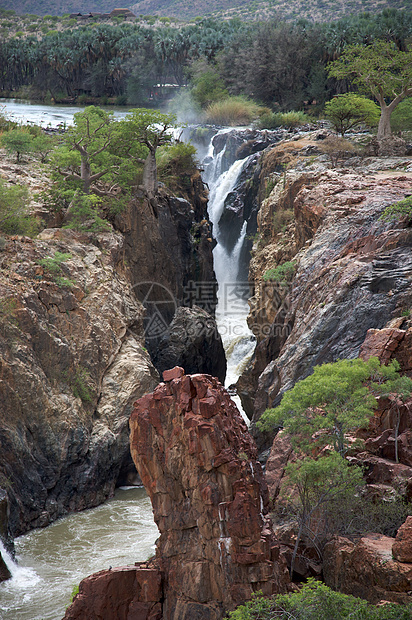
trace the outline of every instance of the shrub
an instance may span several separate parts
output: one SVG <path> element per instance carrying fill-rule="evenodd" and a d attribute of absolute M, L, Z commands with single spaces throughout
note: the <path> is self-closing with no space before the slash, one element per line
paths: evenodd
<path fill-rule="evenodd" d="M 205 120 L 210 123 L 222 125 L 228 125 L 232 126 L 239 125 L 247 125 L 260 116 L 266 109 L 242 96 L 233 96 L 213 103 L 207 107 L 206 111 Z"/>
<path fill-rule="evenodd" d="M 268 598 L 263 597 L 261 592 L 254 594 L 251 600 L 228 614 L 229 620 L 381 620 L 410 620 L 412 612 L 412 604 L 402 606 L 391 603 L 380 606 L 371 605 L 365 600 L 334 591 L 322 583 L 310 578 L 307 583 L 297 592 Z"/>
<path fill-rule="evenodd" d="M 409 222 L 412 218 L 412 195 L 406 198 L 391 205 L 386 207 L 380 219 L 387 221 L 395 219 L 407 218 Z"/>
<path fill-rule="evenodd" d="M 266 112 L 259 118 L 258 125 L 259 129 L 274 129 L 282 126 L 284 127 L 293 129 L 306 124 L 310 122 L 310 117 L 301 111 L 291 111 L 286 113 L 276 112 L 277 113 L 270 112 Z"/>
<path fill-rule="evenodd" d="M 56 251 L 53 257 L 47 257 L 38 261 L 38 262 L 43 268 L 50 276 L 53 281 L 61 287 L 70 287 L 73 285 L 73 281 L 60 275 L 62 271 L 61 265 L 72 257 L 69 253 L 63 253 Z"/>
<path fill-rule="evenodd" d="M 291 281 L 293 277 L 296 270 L 296 261 L 288 261 L 284 263 L 266 271 L 263 277 L 263 281 L 270 281 L 278 282 L 284 286 Z"/>
<path fill-rule="evenodd" d="M 3 233 L 11 235 L 14 234 L 20 234 L 30 236 L 35 236 L 38 232 L 38 223 L 36 219 L 28 213 L 29 193 L 27 187 L 19 185 L 9 186 L 0 178 L 0 229 Z"/>
<path fill-rule="evenodd" d="M 345 93 L 334 97 L 333 99 L 325 104 L 325 116 L 330 120 L 336 131 L 343 136 L 349 130 L 364 125 L 371 127 L 378 125 L 380 114 L 380 108 L 374 102 L 367 98 L 353 93 Z"/>
<path fill-rule="evenodd" d="M 337 165 L 338 161 L 348 154 L 352 154 L 355 150 L 355 147 L 347 140 L 343 138 L 334 135 L 330 135 L 324 140 L 319 144 L 319 149 L 330 157 L 333 168 Z"/>
<path fill-rule="evenodd" d="M 32 137 L 28 131 L 24 129 L 19 129 L 15 128 L 2 135 L 1 140 L 2 145 L 6 150 L 10 154 L 16 153 L 16 161 L 19 162 L 20 160 L 20 155 L 28 153 L 32 150 Z"/>
<path fill-rule="evenodd" d="M 77 189 L 66 213 L 65 224 L 61 227 L 83 232 L 105 232 L 110 228 L 110 224 L 99 215 L 98 206 L 102 201 L 100 198 L 93 194 L 85 194 Z"/>

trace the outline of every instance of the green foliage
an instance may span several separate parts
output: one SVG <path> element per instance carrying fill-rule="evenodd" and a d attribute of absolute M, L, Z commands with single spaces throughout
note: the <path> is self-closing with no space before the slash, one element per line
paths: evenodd
<path fill-rule="evenodd" d="M 406 198 L 391 205 L 386 207 L 380 219 L 387 221 L 396 219 L 397 220 L 407 218 L 409 222 L 412 218 L 412 195 Z"/>
<path fill-rule="evenodd" d="M 194 74 L 192 82 L 191 94 L 196 104 L 198 104 L 201 108 L 205 108 L 215 102 L 227 98 L 229 94 L 222 79 L 215 68 L 202 61 L 200 61 L 191 67 Z"/>
<path fill-rule="evenodd" d="M 257 124 L 260 129 L 274 129 L 280 127 L 285 127 L 291 129 L 307 124 L 311 121 L 310 117 L 301 111 L 292 111 L 283 113 L 281 112 L 266 112 L 260 116 Z"/>
<path fill-rule="evenodd" d="M 39 227 L 36 219 L 28 213 L 29 195 L 27 187 L 19 185 L 8 186 L 4 180 L 0 179 L 0 231 L 8 235 L 19 234 L 30 236 L 35 236 L 38 232 Z"/>
<path fill-rule="evenodd" d="M 107 232 L 110 228 L 110 224 L 99 215 L 98 206 L 102 203 L 102 199 L 94 195 L 85 194 L 77 190 L 66 213 L 65 224 L 61 227 L 83 232 Z"/>
<path fill-rule="evenodd" d="M 13 129 L 3 134 L 1 138 L 1 144 L 6 150 L 9 154 L 16 154 L 16 159 L 18 163 L 20 160 L 20 155 L 30 153 L 32 149 L 32 137 L 28 131 L 24 129 Z"/>
<path fill-rule="evenodd" d="M 196 159 L 196 148 L 190 143 L 177 142 L 160 148 L 157 153 L 157 157 L 159 177 L 167 184 L 167 180 L 170 176 L 177 177 L 184 174 L 192 175 L 197 168 L 198 163 Z"/>
<path fill-rule="evenodd" d="M 242 96 L 233 96 L 215 102 L 211 104 L 206 108 L 205 117 L 206 122 L 214 124 L 235 126 L 238 125 L 248 125 L 257 118 L 265 111 L 265 108 Z"/>
<path fill-rule="evenodd" d="M 39 156 L 42 163 L 46 162 L 49 154 L 51 153 L 57 142 L 56 138 L 43 133 L 39 134 L 41 135 L 35 136 L 32 140 L 31 147 L 33 152 Z"/>
<path fill-rule="evenodd" d="M 90 373 L 83 367 L 80 366 L 76 368 L 75 372 L 70 375 L 69 380 L 72 390 L 74 396 L 81 399 L 83 403 L 90 403 L 92 399 L 92 394 L 91 390 L 89 386 L 90 378 Z"/>
<path fill-rule="evenodd" d="M 364 125 L 372 127 L 378 124 L 380 114 L 379 107 L 369 99 L 353 93 L 346 93 L 344 94 L 335 96 L 333 99 L 325 104 L 325 115 L 332 123 L 337 133 L 339 133 L 343 136 L 349 130 Z"/>
<path fill-rule="evenodd" d="M 274 609 L 274 600 L 271 598 L 265 598 L 261 591 L 252 594 L 252 599 L 239 607 L 233 611 L 229 612 L 228 617 L 231 620 L 270 620 L 276 616 L 273 615 Z"/>
<path fill-rule="evenodd" d="M 297 592 L 265 598 L 260 591 L 252 595 L 252 600 L 247 602 L 228 614 L 229 620 L 410 620 L 412 612 L 412 604 L 405 605 L 387 604 L 380 606 L 371 605 L 365 600 L 334 591 L 321 582 L 311 578 Z"/>
<path fill-rule="evenodd" d="M 329 64 L 329 76 L 340 80 L 349 79 L 355 85 L 374 96 L 380 104 L 381 110 L 381 116 L 378 129 L 378 140 L 391 134 L 390 115 L 403 99 L 412 94 L 412 52 L 400 51 L 396 45 L 389 41 L 374 41 L 372 45 L 367 46 L 357 45 L 347 46 L 340 58 Z"/>
<path fill-rule="evenodd" d="M 71 287 L 74 283 L 72 280 L 61 275 L 62 271 L 62 264 L 73 257 L 68 253 L 63 253 L 56 251 L 53 257 L 47 257 L 38 261 L 38 262 L 49 275 L 56 284 L 61 287 Z"/>
<path fill-rule="evenodd" d="M 382 366 L 376 358 L 371 358 L 366 362 L 360 359 L 345 360 L 314 367 L 313 374 L 301 381 L 297 382 L 293 388 L 284 394 L 280 405 L 274 409 L 267 409 L 258 424 L 262 430 L 270 431 L 277 427 L 284 427 L 292 436 L 292 441 L 295 447 L 308 454 L 316 446 L 320 448 L 331 443 L 337 452 L 344 456 L 347 449 L 346 436 L 349 432 L 367 425 L 377 405 L 373 390 L 379 386 L 398 377 L 399 364 L 393 362 L 387 366 Z M 319 431 L 323 431 L 314 440 L 313 435 Z"/>
<path fill-rule="evenodd" d="M 292 280 L 296 270 L 296 261 L 288 261 L 284 263 L 268 270 L 263 276 L 263 281 L 270 281 L 279 282 L 282 286 L 286 286 L 288 282 Z"/>
<path fill-rule="evenodd" d="M 74 600 L 74 599 L 79 592 L 79 585 L 75 585 L 72 590 L 70 601 L 73 602 Z"/>
<path fill-rule="evenodd" d="M 412 98 L 410 97 L 401 101 L 401 102 L 394 111 L 391 116 L 391 127 L 394 132 L 408 131 L 412 130 Z"/>

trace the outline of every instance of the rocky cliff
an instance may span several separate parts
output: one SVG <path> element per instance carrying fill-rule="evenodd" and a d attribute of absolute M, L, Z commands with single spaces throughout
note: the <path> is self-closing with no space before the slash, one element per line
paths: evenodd
<path fill-rule="evenodd" d="M 152 502 L 155 520 L 161 534 L 156 544 L 156 556 L 150 565 L 120 569 L 124 574 L 104 571 L 86 579 L 80 585 L 79 594 L 65 616 L 66 620 L 100 617 L 97 610 L 107 603 L 108 619 L 119 620 L 130 618 L 177 620 L 219 620 L 231 609 L 251 597 L 253 591 L 262 590 L 266 595 L 286 590 L 289 582 L 288 574 L 271 531 L 268 515 L 269 498 L 261 467 L 257 460 L 257 450 L 236 407 L 218 381 L 209 375 L 184 375 L 183 369 L 177 367 L 164 373 L 164 381 L 154 391 L 137 401 L 131 419 L 131 449 L 134 460 Z M 127 578 L 131 584 L 126 598 L 122 598 Z M 113 611 L 122 600 L 124 604 L 122 613 Z M 142 589 L 139 585 L 145 578 L 151 584 Z"/>
<path fill-rule="evenodd" d="M 13 536 L 35 527 L 43 526 L 66 512 L 97 505 L 112 494 L 123 465 L 128 462 L 128 419 L 134 399 L 153 388 L 157 381 L 157 374 L 144 347 L 142 324 L 143 308 L 134 295 L 123 266 L 124 242 L 120 234 L 81 234 L 59 228 L 42 231 L 38 239 L 20 238 L 10 239 L 0 256 L 1 321 L 0 340 L 1 461 L 0 486 L 6 490 L 10 505 L 9 528 Z M 65 258 L 60 263 L 55 257 L 61 255 Z"/>
<path fill-rule="evenodd" d="M 412 230 L 401 222 L 384 222 L 379 218 L 385 207 L 410 194 L 412 187 L 412 173 L 403 171 L 410 161 L 401 158 L 361 160 L 353 157 L 351 166 L 332 168 L 327 157 L 320 154 L 319 142 L 305 138 L 276 146 L 265 153 L 261 166 L 261 182 L 269 196 L 265 199 L 262 191 L 258 217 L 259 235 L 254 245 L 249 275 L 255 287 L 255 295 L 252 299 L 249 324 L 258 339 L 254 360 L 238 383 L 244 406 L 254 423 L 265 409 L 278 403 L 282 392 L 310 373 L 314 365 L 357 356 L 369 329 L 379 329 L 409 310 L 412 300 L 410 281 L 412 273 Z M 287 263 L 290 271 L 285 275 L 278 269 L 271 278 L 269 271 Z M 385 170 L 396 167 L 397 172 Z"/>
<path fill-rule="evenodd" d="M 211 253 L 213 245 L 206 209 L 207 196 L 199 174 L 193 174 L 184 197 L 173 196 L 163 188 L 155 201 L 138 195 L 114 221 L 117 232 L 81 233 L 61 228 L 47 228 L 34 240 L 27 237 L 6 237 L 0 249 L 0 430 L 0 486 L 7 494 L 10 533 L 15 536 L 32 528 L 46 525 L 63 514 L 97 505 L 112 494 L 116 484 L 134 481 L 138 477 L 130 455 L 128 436 L 128 420 L 134 400 L 154 388 L 159 378 L 149 355 L 155 353 L 159 337 L 169 334 L 168 326 L 179 306 L 192 305 L 186 298 L 185 288 L 192 282 L 207 281 L 216 289 Z M 207 316 L 208 331 L 195 332 L 196 352 L 190 357 L 193 339 L 174 351 L 175 361 L 190 365 L 190 371 L 205 370 L 224 378 L 225 368 L 224 351 L 212 316 Z M 197 322 L 197 313 L 188 308 L 184 328 L 189 332 Z M 153 322 L 155 338 L 148 338 L 148 321 L 161 317 L 160 323 Z M 148 298 L 144 283 L 158 286 L 156 294 Z M 211 361 L 205 362 L 204 343 L 212 350 Z M 166 307 L 165 317 L 157 311 Z M 49 216 L 42 206 L 42 217 Z"/>

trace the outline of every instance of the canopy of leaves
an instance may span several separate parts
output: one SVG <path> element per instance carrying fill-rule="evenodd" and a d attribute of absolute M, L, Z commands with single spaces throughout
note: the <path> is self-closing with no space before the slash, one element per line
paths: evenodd
<path fill-rule="evenodd" d="M 266 410 L 259 424 L 263 431 L 283 427 L 291 434 L 294 445 L 305 453 L 310 453 L 311 447 L 331 444 L 342 456 L 346 450 L 346 434 L 353 430 L 366 426 L 376 407 L 376 399 L 372 391 L 377 384 L 382 384 L 397 377 L 399 365 L 396 361 L 387 366 L 381 365 L 376 358 L 371 358 L 366 362 L 360 359 L 344 360 L 315 367 L 313 374 L 301 381 L 297 382 L 293 388 L 284 394 L 280 405 L 276 408 Z M 313 435 L 319 431 L 317 438 L 313 440 Z"/>
<path fill-rule="evenodd" d="M 339 79 L 349 79 L 352 83 L 365 91 L 373 94 L 380 103 L 385 101 L 385 97 L 392 100 L 400 96 L 406 96 L 412 93 L 412 52 L 400 51 L 391 41 L 376 41 L 371 45 L 366 46 L 360 45 L 351 45 L 345 48 L 343 54 L 329 65 L 329 76 Z"/>
<path fill-rule="evenodd" d="M 378 124 L 380 113 L 379 107 L 371 100 L 353 93 L 345 93 L 337 96 L 325 104 L 325 115 L 332 123 L 337 133 L 339 133 L 343 136 L 349 130 L 364 125 L 371 127 Z"/>

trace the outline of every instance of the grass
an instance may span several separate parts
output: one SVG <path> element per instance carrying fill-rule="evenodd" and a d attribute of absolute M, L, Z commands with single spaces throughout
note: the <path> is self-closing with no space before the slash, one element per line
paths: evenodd
<path fill-rule="evenodd" d="M 206 108 L 205 117 L 206 122 L 219 125 L 227 125 L 231 126 L 248 125 L 265 113 L 267 109 L 244 97 L 240 96 L 234 96 L 212 103 Z"/>

